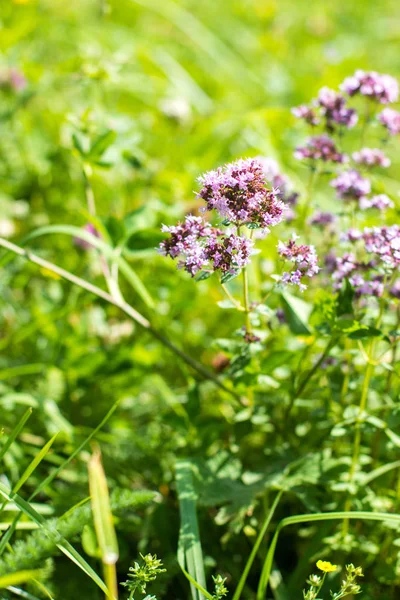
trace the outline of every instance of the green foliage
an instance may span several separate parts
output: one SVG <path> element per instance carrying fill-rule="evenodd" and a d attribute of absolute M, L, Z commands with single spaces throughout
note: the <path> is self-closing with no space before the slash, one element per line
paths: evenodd
<path fill-rule="evenodd" d="M 104 592 L 57 547 L 61 535 L 96 574 L 102 570 L 88 494 L 88 442 L 95 439 L 101 446 L 119 548 L 118 581 L 123 581 L 132 557 L 157 552 L 168 571 L 152 584 L 156 598 L 187 598 L 190 592 L 175 555 L 180 537 L 179 558 L 194 598 L 222 598 L 228 588 L 235 600 L 274 597 L 279 600 L 297 597 L 317 555 L 366 566 L 361 597 L 396 599 L 400 585 L 399 362 L 400 312 L 395 304 L 360 303 L 349 280 L 337 291 L 325 269 L 304 294 L 278 286 L 283 267 L 275 252 L 278 239 L 287 239 L 296 228 L 303 242 L 315 244 L 321 258 L 337 248 L 338 238 L 307 225 L 306 212 L 312 208 L 335 211 L 340 229 L 398 222 L 399 159 L 396 139 L 382 142 L 393 165 L 372 175 L 373 193 L 386 192 L 397 206 L 384 217 L 372 212 L 361 217 L 335 199 L 328 168 L 319 173 L 308 204 L 307 180 L 316 175 L 293 159 L 293 150 L 304 141 L 305 129 L 295 122 L 289 108 L 310 101 L 324 85 L 334 88 L 358 67 L 398 75 L 398 7 L 395 0 L 303 3 L 292 0 L 59 0 L 10 0 L 0 3 L 0 238 L 21 248 L 18 256 L 0 247 L 0 450 L 4 507 L 0 515 L 0 577 L 25 575 L 0 593 L 2 598 L 104 598 Z M 248 269 L 251 336 L 247 336 L 241 272 L 227 273 L 221 283 L 205 269 L 196 275 L 197 284 L 155 250 L 166 236 L 160 229 L 199 209 L 197 176 L 241 156 L 274 157 L 299 193 L 300 223 L 286 223 L 261 240 L 255 223 L 249 223 L 245 234 L 255 236 L 259 250 Z M 365 132 L 365 146 L 379 147 L 382 132 L 372 125 Z M 336 138 L 349 156 L 358 145 L 357 133 Z M 50 266 L 59 266 L 88 285 L 79 287 Z M 24 76 L 27 85 L 12 87 L 10 68 Z M 355 99 L 362 124 L 364 107 Z M 9 496 L 23 482 L 17 499 Z M 40 262 L 26 260 L 33 253 Z"/>
<path fill-rule="evenodd" d="M 167 572 L 163 567 L 162 562 L 156 555 L 147 554 L 145 556 L 141 554 L 142 564 L 135 562 L 133 567 L 130 567 L 128 575 L 129 579 L 121 584 L 129 590 L 129 598 L 133 598 L 137 590 L 144 596 L 146 593 L 148 584 L 156 580 L 157 576 L 161 573 Z"/>

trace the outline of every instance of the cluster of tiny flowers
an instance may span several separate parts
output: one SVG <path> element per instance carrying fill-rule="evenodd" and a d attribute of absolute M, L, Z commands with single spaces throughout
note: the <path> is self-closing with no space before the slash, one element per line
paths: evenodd
<path fill-rule="evenodd" d="M 277 161 L 271 158 L 261 156 L 256 158 L 262 166 L 263 171 L 267 184 L 271 184 L 278 198 L 284 201 L 286 209 L 285 212 L 285 221 L 292 221 L 295 217 L 294 207 L 296 206 L 298 198 L 298 193 L 292 191 L 291 183 L 289 178 L 281 172 Z"/>
<path fill-rule="evenodd" d="M 390 166 L 391 162 L 389 158 L 387 158 L 383 151 L 379 149 L 363 148 L 359 151 L 353 153 L 352 157 L 354 161 L 358 164 L 363 165 L 370 167 L 378 166 L 381 167 L 386 168 Z"/>
<path fill-rule="evenodd" d="M 359 261 L 354 253 L 347 253 L 335 259 L 332 271 L 332 276 L 336 288 L 340 287 L 344 279 L 348 279 L 355 289 L 357 296 L 370 295 L 380 297 L 384 291 L 384 279 L 380 268 L 392 270 L 398 269 L 400 265 L 400 227 L 396 225 L 379 227 L 367 228 L 362 231 L 351 229 L 341 236 L 342 241 L 346 241 L 351 243 L 362 242 L 367 253 L 373 255 L 372 259 L 365 262 Z"/>
<path fill-rule="evenodd" d="M 278 253 L 284 258 L 294 263 L 296 268 L 292 271 L 283 273 L 280 283 L 297 285 L 302 292 L 308 287 L 301 281 L 305 277 L 312 277 L 319 272 L 319 268 L 317 264 L 318 258 L 316 254 L 314 246 L 300 245 L 296 244 L 297 237 L 294 233 L 292 239 L 285 244 L 279 240 L 278 247 Z"/>
<path fill-rule="evenodd" d="M 187 216 L 184 223 L 179 223 L 174 226 L 163 226 L 161 231 L 171 234 L 169 238 L 160 243 L 160 254 L 180 259 L 178 266 L 194 276 L 202 269 L 224 273 L 234 272 L 249 263 L 253 243 L 250 239 L 230 233 L 225 234 L 220 230 L 211 226 L 200 217 Z"/>
<path fill-rule="evenodd" d="M 309 220 L 309 223 L 316 226 L 325 227 L 332 224 L 336 221 L 336 216 L 332 213 L 330 212 L 316 211 L 311 217 Z"/>
<path fill-rule="evenodd" d="M 371 198 L 365 197 L 360 198 L 359 203 L 359 207 L 364 210 L 371 208 L 375 208 L 381 211 L 383 211 L 389 208 L 393 208 L 394 204 L 387 195 L 383 194 L 379 194 L 372 197 Z"/>
<path fill-rule="evenodd" d="M 355 109 L 347 108 L 345 98 L 339 93 L 326 87 L 325 87 L 320 90 L 317 100 L 317 104 L 321 107 L 321 114 L 325 117 L 327 129 L 333 132 L 335 124 L 351 128 L 355 126 L 358 120 L 358 116 Z"/>
<path fill-rule="evenodd" d="M 295 158 L 302 160 L 312 160 L 314 161 L 321 160 L 325 162 L 344 163 L 348 160 L 346 156 L 337 149 L 333 140 L 326 135 L 319 136 L 314 136 L 307 141 L 306 146 L 297 148 L 294 154 Z"/>
<path fill-rule="evenodd" d="M 330 182 L 330 185 L 335 188 L 338 196 L 339 197 L 345 200 L 358 200 L 371 192 L 371 184 L 369 180 L 362 177 L 358 171 L 354 169 L 350 169 L 342 172 L 335 179 Z"/>
<path fill-rule="evenodd" d="M 320 124 L 320 119 L 318 118 L 314 109 L 305 105 L 300 105 L 300 106 L 292 108 L 291 111 L 294 116 L 300 119 L 302 119 L 308 124 L 312 126 L 316 126 Z"/>
<path fill-rule="evenodd" d="M 396 135 L 400 133 L 400 112 L 390 108 L 385 108 L 377 117 L 380 122 L 388 131 L 392 135 Z"/>
<path fill-rule="evenodd" d="M 311 106 L 303 105 L 296 107 L 292 109 L 292 114 L 298 118 L 302 119 L 308 124 L 312 126 L 320 125 L 322 118 L 325 122 L 325 126 L 328 132 L 333 132 L 337 125 L 342 127 L 351 128 L 355 126 L 358 121 L 358 117 L 356 109 L 346 107 L 346 101 L 343 95 L 326 87 L 321 89 L 317 98 L 311 102 Z"/>
<path fill-rule="evenodd" d="M 346 78 L 341 86 L 341 90 L 351 96 L 358 94 L 365 96 L 382 104 L 385 104 L 397 101 L 399 92 L 397 80 L 389 75 L 372 72 L 365 72 L 361 70 L 357 70 L 353 76 Z"/>
<path fill-rule="evenodd" d="M 234 162 L 216 170 L 207 173 L 198 179 L 202 187 L 197 197 L 204 199 L 208 210 L 214 209 L 225 219 L 237 226 L 251 224 L 266 229 L 281 222 L 284 217 L 285 205 L 279 198 L 279 189 L 269 189 L 266 184 L 266 180 L 261 162 L 256 159 L 245 159 Z"/>

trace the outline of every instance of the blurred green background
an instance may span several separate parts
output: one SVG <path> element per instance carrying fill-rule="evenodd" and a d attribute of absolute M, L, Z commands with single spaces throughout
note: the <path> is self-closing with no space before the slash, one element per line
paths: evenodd
<path fill-rule="evenodd" d="M 222 318 L 214 304 L 222 298 L 216 281 L 197 286 L 171 262 L 156 255 L 160 223 L 171 223 L 196 207 L 196 179 L 201 173 L 235 157 L 262 154 L 276 158 L 299 190 L 305 190 L 300 171 L 293 158 L 293 150 L 305 132 L 292 116 L 289 108 L 312 99 L 323 85 L 335 87 L 358 67 L 400 76 L 400 6 L 397 0 L 320 1 L 268 0 L 0 0 L 0 6 L 0 235 L 19 239 L 41 225 L 65 223 L 81 227 L 88 222 L 82 166 L 72 135 L 93 135 L 112 129 L 117 137 L 103 158 L 106 164 L 94 166 L 91 176 L 98 214 L 113 229 L 124 215 L 136 210 L 137 233 L 132 246 L 131 263 L 152 295 L 157 309 L 154 319 L 189 353 L 211 366 L 217 352 L 211 345 L 214 337 L 228 337 L 240 321 L 236 315 Z M 189 370 L 148 335 L 125 320 L 118 311 L 21 260 L 3 261 L 0 274 L 0 396 L 4 426 L 13 427 L 28 403 L 37 407 L 24 446 L 8 459 L 7 467 L 14 481 L 46 438 L 61 429 L 59 453 L 65 455 L 99 422 L 115 399 L 122 399 L 109 431 L 101 437 L 106 470 L 112 486 L 159 488 L 169 498 L 175 455 L 194 453 L 211 456 L 232 433 L 224 419 L 232 413 L 228 403 L 215 403 L 216 391 L 206 387 L 208 402 L 204 402 Z M 120 524 L 122 573 L 138 550 L 161 553 L 173 574 L 178 524 L 174 497 L 140 520 Z M 28 242 L 39 254 L 79 275 L 103 286 L 96 254 L 77 248 L 68 236 L 52 235 Z M 52 491 L 51 503 L 58 515 L 88 494 L 85 464 L 78 464 L 62 475 Z M 57 567 L 64 570 L 61 599 L 76 598 L 77 581 L 83 590 L 86 583 L 68 562 Z M 1 82 L 11 68 L 22 73 L 27 83 L 16 91 Z M 148 316 L 150 308 L 126 285 L 123 290 L 127 300 Z M 235 557 L 242 549 L 232 546 L 224 558 L 225 568 L 235 576 Z M 171 597 L 185 597 L 186 588 L 170 590 Z M 188 398 L 186 417 L 180 407 Z M 250 440 L 258 452 L 259 439 Z"/>

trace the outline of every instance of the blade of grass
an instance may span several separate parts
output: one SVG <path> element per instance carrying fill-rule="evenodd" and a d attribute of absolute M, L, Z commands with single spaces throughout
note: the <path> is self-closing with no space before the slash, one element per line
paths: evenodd
<path fill-rule="evenodd" d="M 107 482 L 101 460 L 101 455 L 100 450 L 97 446 L 88 464 L 89 486 L 91 498 L 91 503 L 96 534 L 101 554 L 107 587 L 111 598 L 118 598 L 117 578 L 115 565 L 116 565 L 119 555 L 118 543 L 113 521 L 113 516 L 111 511 L 109 494 Z"/>
<path fill-rule="evenodd" d="M 32 408 L 29 408 L 24 414 L 18 423 L 14 428 L 8 437 L 8 438 L 2 449 L 0 451 L 0 460 L 2 460 L 14 441 L 18 436 L 27 421 L 32 413 Z"/>
<path fill-rule="evenodd" d="M 241 401 L 240 396 L 233 390 L 220 381 L 218 377 L 211 372 L 200 363 L 188 355 L 174 344 L 164 335 L 152 326 L 150 322 L 130 305 L 123 301 L 117 300 L 111 295 L 100 288 L 48 261 L 43 259 L 29 251 L 22 248 L 3 238 L 0 238 L 0 245 L 10 251 L 17 255 L 25 258 L 31 262 L 57 274 L 77 286 L 91 293 L 117 307 L 130 317 L 134 321 L 149 332 L 153 336 L 180 358 L 195 371 L 203 377 L 211 381 L 237 401 Z"/>
<path fill-rule="evenodd" d="M 21 242 L 22 246 L 28 241 L 44 235 L 55 234 L 66 234 L 84 240 L 94 247 L 101 251 L 104 256 L 111 259 L 118 264 L 120 270 L 124 275 L 132 287 L 141 298 L 148 308 L 155 309 L 155 304 L 146 287 L 136 273 L 123 257 L 113 248 L 108 244 L 86 230 L 74 226 L 64 225 L 52 225 L 43 227 L 37 229 L 24 238 Z"/>
<path fill-rule="evenodd" d="M 28 516 L 33 521 L 46 531 L 46 533 L 54 542 L 56 546 L 90 578 L 91 578 L 105 594 L 109 594 L 106 585 L 98 575 L 80 554 L 76 550 L 70 543 L 61 536 L 50 529 L 46 529 L 46 522 L 41 515 L 34 510 L 22 497 L 8 489 L 4 484 L 0 482 L 0 494 L 9 501 L 14 502 L 22 512 Z"/>
<path fill-rule="evenodd" d="M 400 514 L 373 513 L 365 511 L 340 511 L 342 512 L 321 513 L 297 515 L 283 519 L 279 524 L 269 547 L 262 571 L 257 592 L 257 600 L 264 600 L 271 573 L 275 551 L 277 544 L 280 532 L 285 527 L 294 524 L 333 520 L 353 519 L 379 521 L 388 521 L 400 523 Z"/>
<path fill-rule="evenodd" d="M 264 521 L 258 536 L 255 542 L 246 564 L 239 581 L 234 594 L 231 600 L 239 600 L 241 594 L 246 582 L 249 573 L 262 541 L 263 540 L 276 509 L 283 493 L 283 490 L 278 492 L 272 505 Z"/>
<path fill-rule="evenodd" d="M 50 449 L 58 434 L 57 433 L 50 439 L 38 453 L 31 462 L 26 469 L 18 481 L 13 487 L 12 492 L 17 493 L 43 459 L 46 455 Z M 0 507 L 0 515 L 7 504 L 7 500 L 4 500 L 2 505 Z"/>
<path fill-rule="evenodd" d="M 29 498 L 29 502 L 33 500 L 42 490 L 54 480 L 57 476 L 83 449 L 103 427 L 118 407 L 120 400 L 119 398 L 113 405 L 99 424 L 89 435 L 72 453 L 60 466 L 55 469 L 42 481 Z M 15 530 L 22 513 L 19 513 L 15 518 L 11 525 L 0 541 L 0 556 L 4 551 Z"/>
<path fill-rule="evenodd" d="M 0 588 L 6 588 L 9 586 L 16 584 L 24 583 L 38 575 L 39 571 L 37 570 L 25 570 L 5 575 L 0 577 Z"/>
<path fill-rule="evenodd" d="M 186 575 L 185 565 L 190 576 L 191 590 L 193 600 L 204 600 L 204 594 L 201 589 L 206 590 L 206 584 L 202 550 L 199 531 L 196 508 L 197 495 L 193 481 L 193 464 L 188 460 L 181 460 L 176 463 L 176 480 L 181 522 L 179 537 L 178 561 L 185 575 Z M 193 583 L 198 583 L 200 588 Z"/>

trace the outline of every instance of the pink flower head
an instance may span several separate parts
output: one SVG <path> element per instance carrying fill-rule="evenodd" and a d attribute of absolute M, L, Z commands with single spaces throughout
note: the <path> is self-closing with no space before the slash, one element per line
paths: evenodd
<path fill-rule="evenodd" d="M 377 117 L 380 122 L 388 131 L 392 135 L 396 135 L 400 133 L 400 112 L 390 108 L 385 108 Z"/>
<path fill-rule="evenodd" d="M 314 136 L 307 141 L 306 146 L 297 148 L 293 156 L 299 160 L 311 160 L 315 161 L 320 160 L 324 162 L 328 162 L 343 163 L 347 161 L 347 156 L 339 152 L 334 143 L 333 140 L 326 135 L 322 135 L 320 136 Z"/>
<path fill-rule="evenodd" d="M 377 166 L 385 168 L 389 167 L 391 163 L 390 159 L 386 157 L 383 151 L 379 149 L 363 148 L 359 151 L 353 153 L 352 157 L 354 161 L 358 164 L 364 165 L 370 167 Z"/>
<path fill-rule="evenodd" d="M 389 75 L 372 72 L 365 72 L 361 70 L 357 70 L 353 76 L 346 78 L 340 88 L 350 96 L 360 94 L 380 103 L 385 104 L 397 101 L 399 93 L 398 83 L 395 78 Z"/>
<path fill-rule="evenodd" d="M 371 208 L 375 208 L 381 211 L 383 211 L 389 208 L 393 208 L 394 204 L 387 195 L 383 194 L 379 194 L 374 196 L 370 198 L 368 197 L 364 197 L 360 198 L 359 203 L 360 208 L 363 210 Z"/>
<path fill-rule="evenodd" d="M 279 190 L 268 188 L 262 164 L 258 159 L 247 159 L 234 162 L 207 173 L 198 179 L 202 186 L 198 196 L 205 200 L 208 210 L 214 209 L 225 219 L 237 226 L 251 224 L 264 228 L 280 223 L 284 219 L 285 204 L 278 198 Z"/>
<path fill-rule="evenodd" d="M 352 169 L 350 170 L 344 171 L 338 175 L 335 179 L 330 182 L 330 185 L 336 189 L 338 197 L 348 200 L 355 199 L 357 200 L 371 192 L 371 184 L 369 180 L 362 177 L 358 171 Z"/>
<path fill-rule="evenodd" d="M 291 111 L 294 116 L 300 119 L 302 119 L 311 126 L 315 126 L 319 124 L 321 120 L 317 116 L 315 112 L 312 108 L 305 105 L 300 105 L 300 106 L 292 108 Z"/>
<path fill-rule="evenodd" d="M 86 250 L 88 250 L 94 247 L 91 243 L 82 238 L 78 237 L 74 237 L 73 240 L 74 244 L 80 248 Z M 93 224 L 89 223 L 83 227 L 83 231 L 84 231 L 93 235 L 94 237 L 99 238 L 101 237 L 100 234 L 94 226 Z"/>
<path fill-rule="evenodd" d="M 190 215 L 186 217 L 185 222 L 172 226 L 163 226 L 162 231 L 170 234 L 169 238 L 160 243 L 159 252 L 174 259 L 179 258 L 178 267 L 187 271 L 193 277 L 202 269 L 209 271 L 220 271 L 221 273 L 234 272 L 249 263 L 253 244 L 252 240 L 231 233 L 227 234 L 211 226 L 200 217 Z"/>
<path fill-rule="evenodd" d="M 345 98 L 339 93 L 326 87 L 325 87 L 320 90 L 316 103 L 321 107 L 321 111 L 326 120 L 328 130 L 333 130 L 335 124 L 351 128 L 355 126 L 358 120 L 358 116 L 355 109 L 347 108 Z"/>
<path fill-rule="evenodd" d="M 309 224 L 321 227 L 325 227 L 332 224 L 336 221 L 336 216 L 334 215 L 330 212 L 316 211 L 311 217 L 309 220 Z"/>
<path fill-rule="evenodd" d="M 316 254 L 314 246 L 300 245 L 296 244 L 296 240 L 297 236 L 294 233 L 292 239 L 285 244 L 279 240 L 278 247 L 278 253 L 284 258 L 294 263 L 295 267 L 293 271 L 283 273 L 281 283 L 286 284 L 293 284 L 298 286 L 302 292 L 308 287 L 302 282 L 302 278 L 307 277 L 311 278 L 320 271 L 317 264 L 318 258 Z"/>

